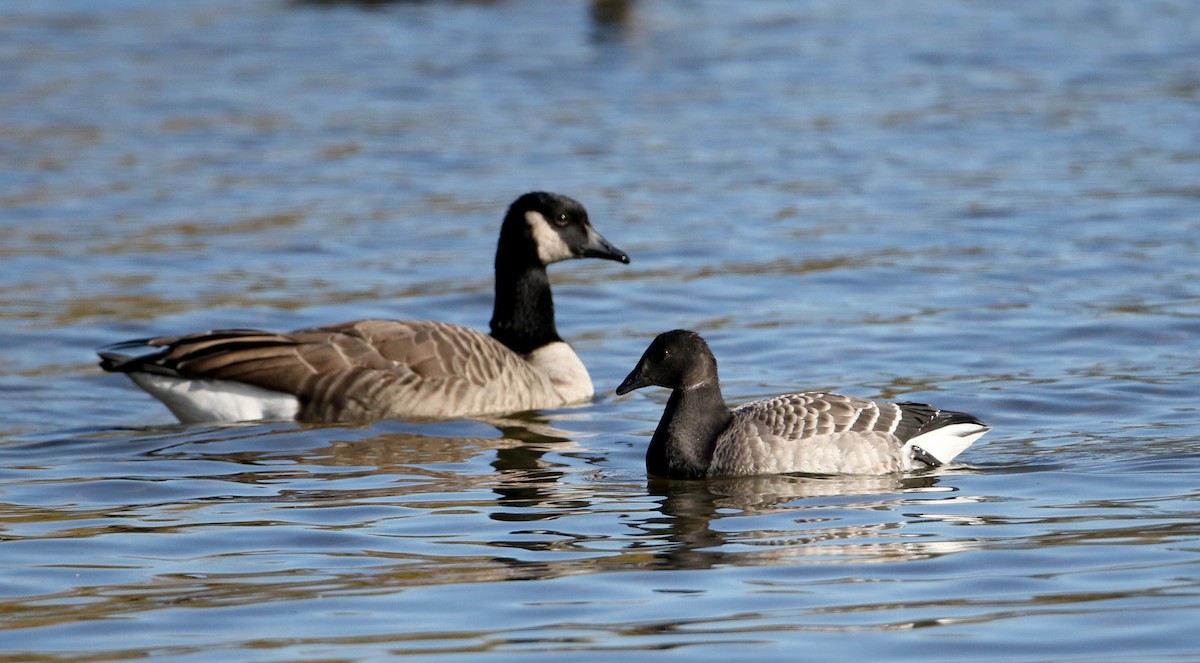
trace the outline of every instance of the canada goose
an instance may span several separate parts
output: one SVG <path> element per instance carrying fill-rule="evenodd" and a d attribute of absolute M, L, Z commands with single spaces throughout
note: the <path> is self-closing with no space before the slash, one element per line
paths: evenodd
<path fill-rule="evenodd" d="M 790 473 L 837 474 L 884 474 L 945 465 L 991 428 L 975 417 L 961 412 L 942 411 L 926 404 L 879 402 L 843 395 L 815 392 L 785 394 L 745 404 L 730 411 L 720 390 L 716 359 L 703 338 L 691 331 L 677 330 L 661 333 L 649 346 L 634 369 L 616 390 L 618 396 L 651 384 L 673 390 L 649 446 L 646 461 L 649 474 L 667 478 L 692 478 Z"/>
<path fill-rule="evenodd" d="M 557 333 L 546 265 L 573 258 L 602 258 L 628 263 L 629 257 L 593 230 L 583 205 L 567 196 L 535 191 L 513 201 L 502 224 L 495 261 L 495 299 L 490 335 L 444 322 L 421 321 L 361 320 L 282 333 L 242 329 L 222 330 L 122 342 L 98 350 L 105 371 L 125 373 L 140 387 L 165 404 L 184 423 L 258 420 L 349 421 L 389 418 L 447 418 L 549 408 L 591 399 L 594 389 L 586 367 Z"/>

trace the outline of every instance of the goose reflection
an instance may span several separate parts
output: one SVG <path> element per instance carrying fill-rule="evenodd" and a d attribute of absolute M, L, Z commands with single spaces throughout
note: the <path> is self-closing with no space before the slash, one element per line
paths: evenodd
<path fill-rule="evenodd" d="M 555 427 L 551 419 L 533 412 L 485 420 L 486 427 L 500 434 L 492 437 L 480 436 L 477 431 L 445 430 L 449 433 L 462 432 L 466 435 L 439 435 L 441 424 L 431 425 L 427 432 L 419 427 L 400 424 L 402 430 L 366 438 L 332 443 L 327 450 L 329 463 L 374 466 L 376 470 L 430 479 L 432 483 L 420 482 L 419 490 L 452 493 L 483 487 L 496 495 L 495 502 L 488 509 L 489 518 L 502 521 L 535 521 L 554 517 L 564 507 L 586 507 L 587 503 L 577 499 L 565 500 L 557 485 L 564 475 L 561 462 L 548 460 L 547 456 L 579 447 L 570 434 Z M 392 494 L 404 494 L 402 488 Z"/>
<path fill-rule="evenodd" d="M 283 478 L 295 479 L 305 476 L 332 484 L 361 477 L 387 478 L 385 483 L 369 490 L 342 491 L 345 498 L 397 497 L 419 492 L 454 494 L 499 484 L 503 499 L 509 493 L 529 500 L 528 486 L 555 481 L 562 475 L 543 456 L 578 447 L 569 434 L 555 427 L 550 417 L 529 413 L 481 421 L 410 422 L 391 420 L 360 427 L 322 424 L 237 426 L 215 426 L 208 432 L 196 427 L 168 427 L 163 434 L 163 443 L 142 454 L 157 461 L 201 461 L 227 464 L 236 471 L 221 474 L 224 480 L 250 484 L 276 484 Z M 186 434 L 188 441 L 180 443 L 179 437 Z"/>
<path fill-rule="evenodd" d="M 474 420 L 417 422 L 390 421 L 360 429 L 337 426 L 306 426 L 309 432 L 316 434 L 326 431 L 327 448 L 306 453 L 306 461 L 334 465 L 352 465 L 371 464 L 381 471 L 408 471 L 420 466 L 456 465 L 478 460 L 484 455 L 495 452 L 499 457 L 489 464 L 496 469 L 538 467 L 538 457 L 552 449 L 572 448 L 575 444 L 568 433 L 555 427 L 549 418 L 532 412 L 500 418 L 487 418 Z M 537 450 L 538 454 L 530 455 L 524 449 Z M 520 449 L 510 458 L 509 453 Z"/>
<path fill-rule="evenodd" d="M 656 555 L 657 566 L 675 569 L 701 569 L 719 565 L 748 565 L 792 563 L 885 562 L 921 559 L 971 549 L 973 542 L 914 536 L 904 532 L 909 516 L 888 523 L 880 519 L 864 524 L 848 517 L 855 511 L 896 511 L 924 500 L 922 493 L 949 493 L 955 489 L 941 486 L 939 475 L 919 475 L 867 477 L 777 475 L 701 482 L 654 479 L 649 482 L 647 492 L 660 500 L 659 518 L 647 518 L 639 525 L 646 534 L 663 540 Z M 713 527 L 718 521 L 782 513 L 791 514 L 795 529 L 779 529 L 780 518 L 771 518 L 772 529 L 742 527 L 731 521 L 728 527 Z M 922 519 L 938 519 L 927 514 Z"/>
<path fill-rule="evenodd" d="M 580 471 L 579 462 L 564 455 L 584 448 L 546 416 L 525 415 L 494 423 L 385 424 L 362 428 L 312 426 L 265 431 L 261 428 L 224 430 L 222 437 L 157 452 L 157 458 L 220 460 L 244 468 L 222 476 L 227 481 L 287 487 L 270 496 L 247 491 L 244 500 L 287 498 L 289 504 L 369 507 L 328 516 L 333 524 L 382 537 L 380 548 L 407 561 L 397 565 L 397 577 L 422 584 L 479 580 L 539 578 L 623 570 L 703 569 L 718 566 L 885 563 L 935 557 L 983 545 L 977 539 L 955 540 L 921 525 L 933 521 L 955 522 L 957 509 L 941 507 L 966 500 L 948 482 L 954 474 L 863 476 L 778 475 L 698 481 L 633 478 Z"/>

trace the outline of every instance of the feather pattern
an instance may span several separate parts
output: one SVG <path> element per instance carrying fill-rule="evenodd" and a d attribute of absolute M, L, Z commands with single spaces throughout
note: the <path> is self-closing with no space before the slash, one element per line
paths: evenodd
<path fill-rule="evenodd" d="M 629 258 L 592 229 L 582 206 L 568 197 L 536 192 L 517 198 L 506 215 L 496 256 L 496 296 L 491 335 L 441 321 L 359 320 L 280 333 L 248 329 L 230 329 L 120 343 L 99 350 L 103 370 L 126 373 L 185 421 L 227 420 L 259 411 L 246 399 L 275 400 L 278 395 L 294 396 L 295 419 L 307 421 L 355 421 L 380 418 L 442 418 L 512 412 L 553 407 L 586 400 L 594 395 L 591 379 L 582 362 L 557 334 L 545 258 L 601 257 L 627 263 Z M 224 392 L 239 402 L 224 407 L 231 415 L 223 416 L 207 404 Z M 276 404 L 262 411 L 290 411 Z M 551 249 L 539 248 L 538 243 L 553 243 Z"/>
<path fill-rule="evenodd" d="M 350 421 L 381 417 L 444 418 L 463 411 L 479 414 L 518 411 L 565 404 L 548 376 L 486 334 L 467 328 L 436 321 L 363 320 L 284 333 L 249 330 L 226 330 L 150 340 L 147 345 L 164 349 L 144 365 L 154 365 L 159 373 L 184 378 L 239 382 L 272 391 L 294 394 L 302 404 L 296 418 L 308 421 Z"/>
<path fill-rule="evenodd" d="M 881 402 L 850 396 L 821 392 L 790 393 L 748 403 L 729 411 L 721 395 L 715 360 L 706 343 L 696 333 L 680 330 L 660 334 L 616 392 L 621 393 L 652 384 L 674 389 L 647 453 L 647 466 L 652 474 L 683 478 L 758 475 L 795 472 L 825 474 L 882 474 L 927 468 L 947 463 L 990 428 L 970 414 L 940 410 L 926 404 Z"/>

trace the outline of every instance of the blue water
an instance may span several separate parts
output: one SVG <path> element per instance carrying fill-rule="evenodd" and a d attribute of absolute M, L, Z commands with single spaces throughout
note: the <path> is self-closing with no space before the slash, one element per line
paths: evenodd
<path fill-rule="evenodd" d="M 341 3 L 217 0 L 61 2 L 0 2 L 0 465 L 0 660 L 94 661 L 142 658 L 195 661 L 383 660 L 408 655 L 439 661 L 674 659 L 961 661 L 1200 660 L 1200 278 L 1200 6 L 1186 2 L 730 2 L 660 0 Z M 534 188 L 581 199 L 601 233 L 632 255 L 632 265 L 585 260 L 552 267 L 560 330 L 587 363 L 600 392 L 594 404 L 492 422 L 180 427 L 156 401 L 94 365 L 93 347 L 128 338 L 231 326 L 285 329 L 362 317 L 430 318 L 487 328 L 497 227 L 508 202 Z M 680 326 L 702 331 L 716 352 L 730 402 L 810 387 L 932 403 L 977 414 L 995 427 L 952 467 L 927 475 L 862 478 L 771 477 L 721 482 L 647 482 L 642 455 L 667 395 L 659 390 L 611 394 L 655 333 Z"/>

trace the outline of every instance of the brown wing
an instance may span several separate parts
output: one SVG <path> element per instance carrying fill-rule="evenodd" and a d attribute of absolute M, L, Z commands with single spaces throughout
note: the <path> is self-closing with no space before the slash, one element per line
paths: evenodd
<path fill-rule="evenodd" d="M 185 377 L 237 381 L 298 396 L 302 404 L 299 419 L 329 421 L 395 416 L 414 417 L 442 417 L 542 407 L 547 397 L 544 377 L 531 370 L 523 359 L 490 337 L 474 330 L 441 322 L 363 320 L 282 333 L 247 330 L 225 330 L 154 339 L 149 344 L 166 348 L 152 362 L 156 368 Z"/>

